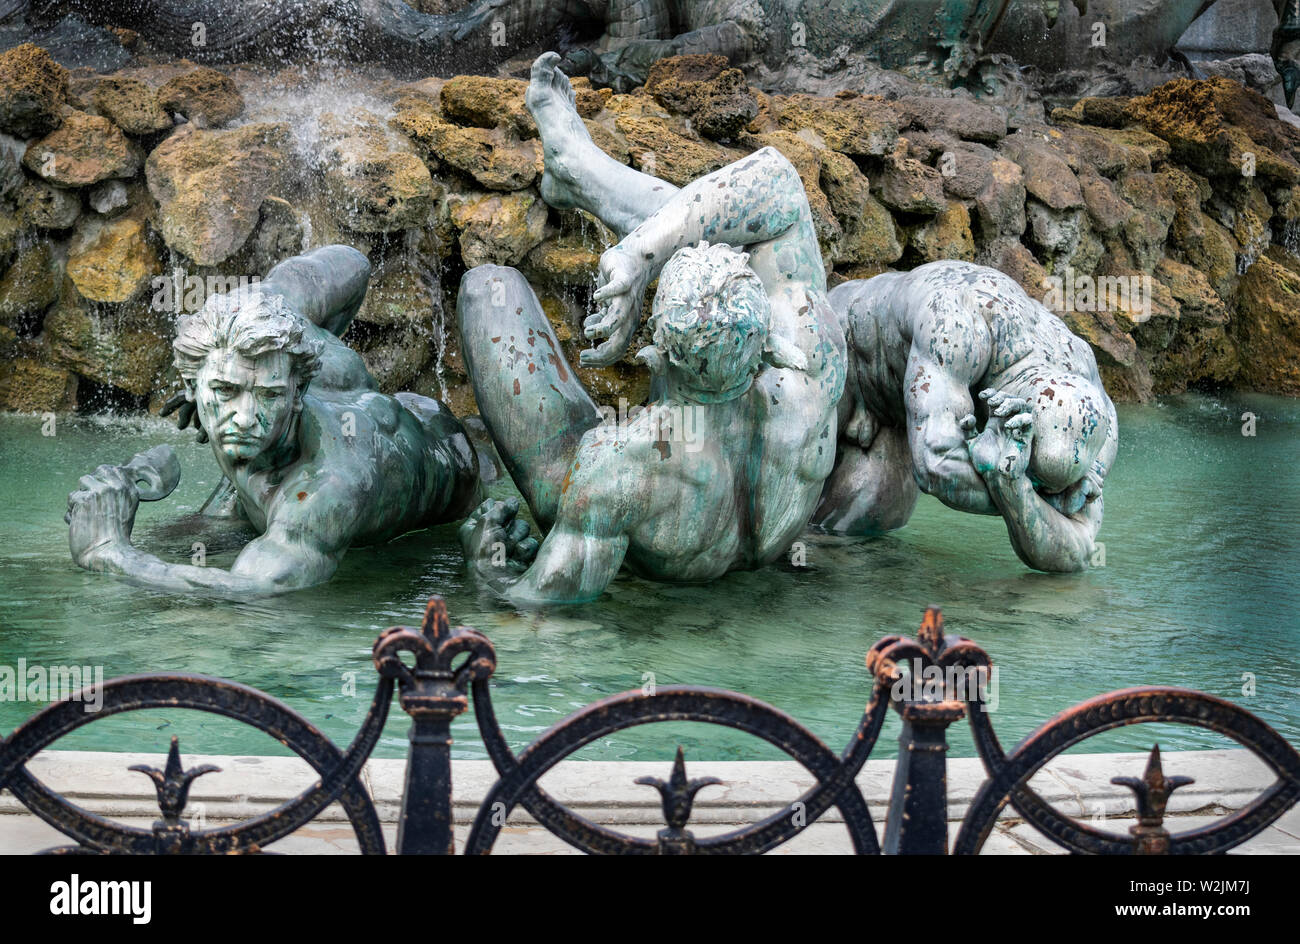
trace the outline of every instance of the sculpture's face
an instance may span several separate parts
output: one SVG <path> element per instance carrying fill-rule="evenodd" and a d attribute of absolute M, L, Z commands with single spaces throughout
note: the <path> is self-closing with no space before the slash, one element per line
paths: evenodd
<path fill-rule="evenodd" d="M 210 352 L 196 378 L 194 394 L 199 420 L 217 450 L 236 463 L 247 463 L 285 439 L 301 406 L 290 356 L 283 351 L 271 351 L 251 358 L 232 350 L 219 348 Z"/>

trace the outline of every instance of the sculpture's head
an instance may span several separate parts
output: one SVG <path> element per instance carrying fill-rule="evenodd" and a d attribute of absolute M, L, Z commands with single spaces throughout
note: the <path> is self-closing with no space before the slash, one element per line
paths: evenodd
<path fill-rule="evenodd" d="M 1034 439 L 1027 472 L 1035 484 L 1050 493 L 1061 492 L 1083 480 L 1091 471 L 1107 440 L 1111 414 L 1104 394 L 1096 383 L 1076 374 L 1042 372 L 1025 379 L 1014 392 L 1028 401 L 1033 417 Z"/>
<path fill-rule="evenodd" d="M 195 402 L 198 420 L 217 450 L 236 463 L 249 462 L 288 437 L 302 408 L 302 397 L 311 379 L 319 371 L 322 343 L 311 338 L 307 321 L 287 306 L 282 296 L 248 292 L 211 296 L 199 312 L 179 317 L 173 347 L 175 364 L 185 383 L 188 396 Z"/>
<path fill-rule="evenodd" d="M 680 390 L 700 402 L 717 402 L 731 399 L 747 391 L 761 364 L 768 335 L 770 304 L 760 278 L 747 265 L 749 255 L 724 244 L 709 245 L 703 241 L 698 247 L 686 247 L 677 251 L 663 267 L 653 305 L 653 344 Z"/>

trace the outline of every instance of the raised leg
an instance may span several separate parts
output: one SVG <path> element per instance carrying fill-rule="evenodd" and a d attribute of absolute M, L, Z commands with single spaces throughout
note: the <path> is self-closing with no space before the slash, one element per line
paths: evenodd
<path fill-rule="evenodd" d="M 466 272 L 460 284 L 457 308 L 463 355 L 482 417 L 507 468 L 541 528 L 550 528 L 579 442 L 585 432 L 600 422 L 600 412 L 566 361 L 562 349 L 532 289 L 517 269 L 485 264 Z"/>
<path fill-rule="evenodd" d="M 900 528 L 907 522 L 915 507 L 919 492 L 912 470 L 912 463 L 906 432 L 901 428 L 881 427 L 866 450 L 855 442 L 842 440 L 837 464 L 824 486 L 819 505 L 812 518 L 812 525 L 828 532 L 851 535 L 876 535 Z"/>
<path fill-rule="evenodd" d="M 549 51 L 534 62 L 526 100 L 527 106 L 538 126 L 543 148 L 545 167 L 540 189 L 544 200 L 557 209 L 579 208 L 591 213 L 622 238 L 666 203 L 679 188 L 657 178 L 644 174 L 611 158 L 595 145 L 574 105 L 575 97 L 567 76 L 558 68 L 560 57 Z"/>

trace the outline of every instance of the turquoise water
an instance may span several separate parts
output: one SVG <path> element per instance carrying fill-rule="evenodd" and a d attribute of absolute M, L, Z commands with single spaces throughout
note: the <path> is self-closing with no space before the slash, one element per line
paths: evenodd
<path fill-rule="evenodd" d="M 1122 449 L 1106 491 L 1106 567 L 1070 578 L 1030 573 L 1013 555 L 1000 520 L 955 513 L 924 497 L 909 527 L 886 538 L 854 544 L 808 536 L 807 569 L 782 566 L 728 577 L 709 586 L 671 587 L 624 577 L 596 604 L 547 612 L 514 612 L 467 582 L 453 527 L 412 535 L 381 548 L 349 552 L 336 579 L 325 587 L 264 601 L 237 603 L 169 597 L 77 569 L 70 560 L 62 514 L 79 475 L 164 440 L 176 446 L 185 472 L 172 498 L 140 508 L 135 543 L 169 561 L 188 562 L 193 541 L 207 543 L 210 566 L 229 566 L 241 536 L 181 517 L 196 510 L 217 480 L 209 448 L 155 419 L 60 418 L 55 436 L 42 436 L 39 417 L 0 415 L 0 496 L 5 508 L 0 554 L 0 665 L 103 665 L 105 677 L 144 671 L 195 671 L 236 679 L 285 700 L 342 745 L 352 738 L 368 705 L 373 676 L 368 654 L 375 636 L 388 625 L 417 623 L 428 595 L 444 594 L 454 622 L 475 626 L 492 638 L 499 656 L 493 698 L 511 743 L 518 748 L 571 711 L 607 694 L 642 686 L 651 672 L 657 684 L 705 684 L 741 690 L 788 711 L 838 751 L 858 721 L 868 689 L 862 654 L 880 635 L 914 632 L 925 604 L 942 604 L 950 628 L 982 643 L 1000 668 L 996 729 L 1009 746 L 1060 709 L 1105 690 L 1143 683 L 1186 685 L 1240 702 L 1300 744 L 1300 403 L 1258 396 L 1189 397 L 1121 409 Z M 235 723 L 182 711 L 149 711 L 108 719 L 59 742 L 65 748 L 163 751 L 171 734 L 179 734 L 186 753 L 278 753 L 279 744 Z M 600 759 L 665 758 L 678 742 L 696 759 L 767 759 L 775 753 L 745 735 L 695 724 L 630 731 L 585 749 L 580 756 Z M 1143 726 L 1090 741 L 1085 750 L 1146 749 L 1156 736 L 1166 749 L 1225 746 L 1222 738 L 1194 729 Z M 395 707 L 378 755 L 403 756 L 407 718 Z M 483 757 L 470 713 L 455 724 L 458 757 Z M 0 701 L 0 730 L 10 730 L 39 706 Z M 1241 436 L 1241 413 L 1257 414 L 1257 437 Z M 953 736 L 955 755 L 973 753 L 964 729 Z M 893 720 L 876 756 L 894 753 Z M 1244 674 L 1254 674 L 1255 695 L 1242 695 Z"/>

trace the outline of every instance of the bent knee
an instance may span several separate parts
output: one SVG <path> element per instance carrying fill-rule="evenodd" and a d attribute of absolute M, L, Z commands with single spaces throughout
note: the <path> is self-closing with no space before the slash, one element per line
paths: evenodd
<path fill-rule="evenodd" d="M 509 298 L 522 291 L 531 293 L 531 288 L 522 274 L 513 267 L 485 264 L 469 269 L 462 277 L 458 291 L 458 311 L 476 311 L 484 307 L 490 308 L 506 304 Z"/>

